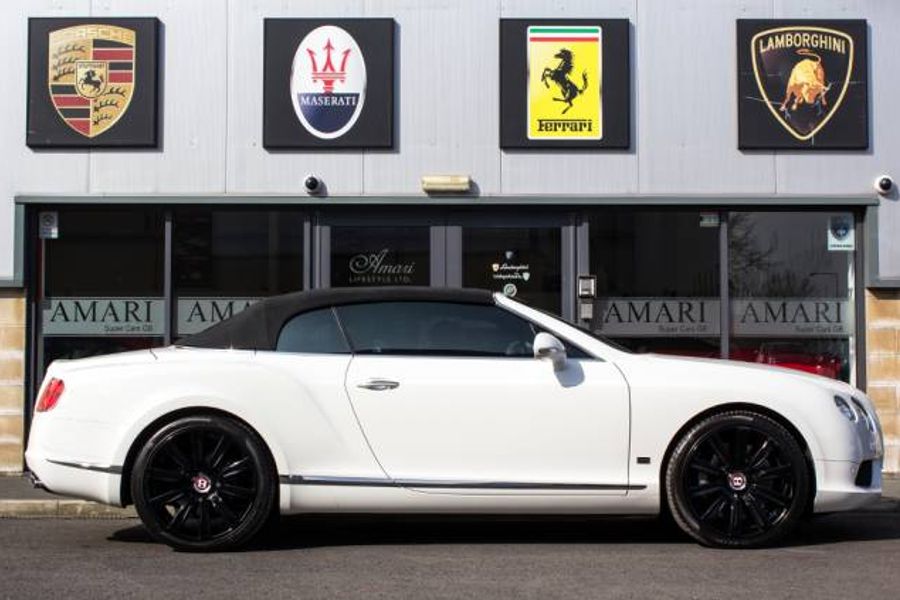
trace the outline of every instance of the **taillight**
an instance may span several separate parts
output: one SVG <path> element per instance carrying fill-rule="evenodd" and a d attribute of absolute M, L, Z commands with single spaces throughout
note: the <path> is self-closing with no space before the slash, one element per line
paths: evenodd
<path fill-rule="evenodd" d="M 45 387 L 39 399 L 35 408 L 36 412 L 44 412 L 53 409 L 56 405 L 65 388 L 63 380 L 55 378 L 52 378 Z"/>

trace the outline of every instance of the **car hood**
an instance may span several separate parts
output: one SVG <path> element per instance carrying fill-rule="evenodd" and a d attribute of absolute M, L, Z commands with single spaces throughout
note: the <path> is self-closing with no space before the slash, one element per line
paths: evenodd
<path fill-rule="evenodd" d="M 732 379 L 736 383 L 743 383 L 761 376 L 771 379 L 780 379 L 786 382 L 801 382 L 813 385 L 830 393 L 849 397 L 861 395 L 860 391 L 844 382 L 805 372 L 772 365 L 711 358 L 687 357 L 648 353 L 649 354 L 631 355 L 636 359 L 646 361 L 653 365 L 657 365 L 667 371 L 673 371 L 689 376 L 705 374 Z"/>

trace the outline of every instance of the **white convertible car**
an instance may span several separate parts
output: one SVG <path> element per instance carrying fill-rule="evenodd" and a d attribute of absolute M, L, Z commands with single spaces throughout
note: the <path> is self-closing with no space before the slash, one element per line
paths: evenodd
<path fill-rule="evenodd" d="M 274 513 L 419 513 L 654 514 L 667 510 L 684 531 L 706 545 L 749 548 L 775 542 L 809 514 L 854 509 L 877 499 L 881 492 L 882 435 L 872 402 L 858 389 L 828 379 L 767 366 L 722 361 L 632 354 L 567 323 L 501 295 L 475 290 L 410 288 L 322 289 L 271 298 L 173 347 L 51 363 L 39 393 L 26 458 L 37 482 L 52 491 L 121 506 L 133 504 L 153 537 L 182 550 L 215 550 L 238 546 L 254 536 Z"/>

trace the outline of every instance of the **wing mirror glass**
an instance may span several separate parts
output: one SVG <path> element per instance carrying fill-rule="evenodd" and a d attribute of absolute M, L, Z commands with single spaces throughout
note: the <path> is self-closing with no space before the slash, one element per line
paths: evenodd
<path fill-rule="evenodd" d="M 567 359 L 565 347 L 560 340 L 551 334 L 544 332 L 539 332 L 535 337 L 533 345 L 534 357 L 540 359 L 549 359 L 553 364 L 554 370 L 558 371 L 564 369 L 566 365 Z"/>

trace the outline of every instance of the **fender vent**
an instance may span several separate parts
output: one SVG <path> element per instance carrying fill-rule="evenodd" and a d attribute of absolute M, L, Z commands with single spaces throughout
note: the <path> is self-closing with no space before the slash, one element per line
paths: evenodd
<path fill-rule="evenodd" d="M 859 467 L 855 481 L 855 485 L 859 487 L 870 487 L 872 483 L 873 467 L 873 461 L 868 460 L 862 462 Z"/>

